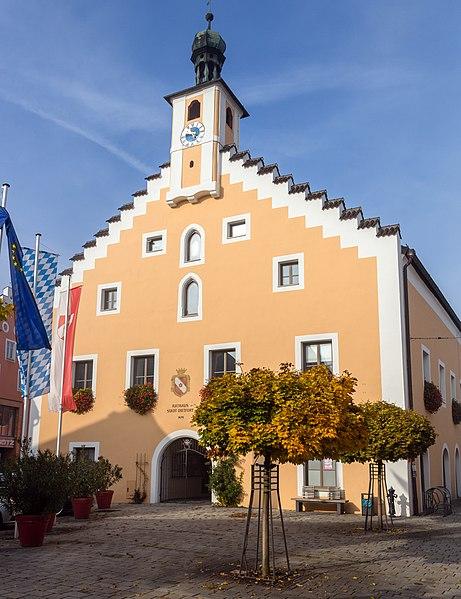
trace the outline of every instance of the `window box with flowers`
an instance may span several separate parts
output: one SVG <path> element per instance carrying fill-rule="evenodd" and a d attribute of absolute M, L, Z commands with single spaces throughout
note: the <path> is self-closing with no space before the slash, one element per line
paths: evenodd
<path fill-rule="evenodd" d="M 134 385 L 125 390 L 124 397 L 126 405 L 135 412 L 141 415 L 144 415 L 152 411 L 156 406 L 158 397 L 154 388 L 150 383 L 145 385 Z"/>
<path fill-rule="evenodd" d="M 457 425 L 461 423 L 461 403 L 453 399 L 452 402 L 452 416 L 454 424 Z"/>
<path fill-rule="evenodd" d="M 425 380 L 424 385 L 424 403 L 426 410 L 432 414 L 438 411 L 442 405 L 443 401 L 441 393 L 437 386 L 433 383 Z"/>
<path fill-rule="evenodd" d="M 82 388 L 78 389 L 73 389 L 73 397 L 76 407 L 73 413 L 80 414 L 85 414 L 93 409 L 95 400 L 92 389 L 88 388 Z"/>

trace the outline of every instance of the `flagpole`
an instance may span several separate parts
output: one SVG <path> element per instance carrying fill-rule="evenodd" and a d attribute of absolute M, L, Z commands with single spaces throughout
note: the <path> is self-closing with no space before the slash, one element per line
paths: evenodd
<path fill-rule="evenodd" d="M 70 288 L 71 276 L 67 274 L 67 291 L 65 313 L 64 330 L 63 347 L 64 347 L 62 364 L 61 375 L 60 405 L 59 407 L 58 424 L 57 440 L 56 451 L 56 455 L 60 454 L 61 447 L 63 404 L 64 382 L 65 364 L 68 322 L 70 298 Z"/>
<path fill-rule="evenodd" d="M 2 186 L 2 193 L 1 206 L 2 208 L 6 208 L 6 207 L 8 192 L 10 185 L 7 183 L 3 183 Z M 1 252 L 2 243 L 3 235 L 3 228 L 5 227 L 1 227 L 0 230 L 0 254 Z"/>
<path fill-rule="evenodd" d="M 30 384 L 32 360 L 32 351 L 29 349 L 28 354 L 26 382 L 26 391 L 24 401 L 23 432 L 23 438 L 29 439 L 30 427 L 31 401 L 30 394 Z M 35 240 L 35 253 L 34 260 L 33 283 L 32 289 L 34 297 L 36 296 L 39 263 L 40 257 L 40 249 L 41 233 L 36 233 Z"/>

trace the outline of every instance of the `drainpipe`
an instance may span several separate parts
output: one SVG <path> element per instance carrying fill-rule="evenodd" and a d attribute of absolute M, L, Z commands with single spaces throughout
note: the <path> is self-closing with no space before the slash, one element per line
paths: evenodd
<path fill-rule="evenodd" d="M 411 347 L 410 326 L 410 313 L 409 304 L 408 281 L 408 268 L 411 264 L 415 255 L 414 250 L 407 247 L 404 254 L 407 262 L 403 265 L 403 281 L 404 303 L 405 329 L 406 359 L 407 388 L 408 390 L 408 405 L 409 409 L 413 409 L 414 405 L 412 375 Z M 412 488 L 413 506 L 413 515 L 419 515 L 418 498 L 418 493 L 416 481 L 416 465 L 414 460 L 410 460 L 410 468 Z M 420 463 L 420 469 L 422 474 L 422 463 Z"/>

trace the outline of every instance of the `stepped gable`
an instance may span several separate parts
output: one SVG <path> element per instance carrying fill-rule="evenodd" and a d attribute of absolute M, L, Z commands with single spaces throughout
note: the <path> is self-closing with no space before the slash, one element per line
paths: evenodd
<path fill-rule="evenodd" d="M 60 272 L 59 275 L 61 277 L 65 276 L 72 275 L 73 269 L 72 267 L 69 267 Z"/>
<path fill-rule="evenodd" d="M 81 252 L 73 255 L 69 260 L 73 262 L 78 261 L 80 261 L 84 259 L 84 254 L 85 253 Z"/>
<path fill-rule="evenodd" d="M 119 222 L 121 219 L 121 215 L 119 214 L 117 214 L 110 217 L 110 218 L 105 221 L 110 224 L 115 222 Z"/>
<path fill-rule="evenodd" d="M 146 189 L 142 189 L 137 191 L 132 194 L 132 197 L 138 197 L 143 196 L 148 194 L 148 190 Z"/>
<path fill-rule="evenodd" d="M 109 235 L 109 228 L 105 228 L 100 230 L 94 234 L 94 237 L 98 238 L 103 237 L 105 237 Z"/>
<path fill-rule="evenodd" d="M 85 249 L 91 248 L 96 246 L 97 241 L 95 240 L 97 239 L 92 239 L 88 241 L 82 246 Z"/>
<path fill-rule="evenodd" d="M 127 203 L 126 203 L 121 206 L 118 208 L 120 211 L 124 211 L 133 209 L 134 207 L 134 202 L 132 201 Z"/>
<path fill-rule="evenodd" d="M 160 169 L 164 169 L 169 168 L 171 164 L 170 165 L 170 161 L 168 161 L 159 166 Z"/>
<path fill-rule="evenodd" d="M 280 175 L 277 163 L 265 166 L 263 157 L 252 158 L 249 151 L 238 151 L 234 143 L 221 147 L 221 153 L 230 153 L 229 162 L 235 162 L 242 161 L 242 166 L 246 168 L 261 165 L 257 171 L 258 175 L 274 174 L 273 183 L 288 183 L 288 194 L 305 194 L 305 201 L 312 200 L 322 200 L 322 209 L 339 209 L 341 221 L 357 219 L 357 229 L 366 229 L 375 227 L 377 237 L 381 237 L 395 235 L 400 235 L 400 226 L 397 224 L 385 226 L 381 226 L 379 217 L 365 218 L 361 207 L 346 208 L 344 198 L 336 198 L 329 201 L 326 190 L 311 191 L 308 183 L 295 183 L 293 179 L 292 175 Z"/>

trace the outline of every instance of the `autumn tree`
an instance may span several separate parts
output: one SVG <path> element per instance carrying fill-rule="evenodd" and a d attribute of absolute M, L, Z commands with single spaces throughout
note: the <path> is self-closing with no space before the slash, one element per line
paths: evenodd
<path fill-rule="evenodd" d="M 366 446 L 367 434 L 362 413 L 352 402 L 356 381 L 348 372 L 336 377 L 324 366 L 319 366 L 300 373 L 289 365 L 281 365 L 279 372 L 261 367 L 239 375 L 228 373 L 221 377 L 211 379 L 201 392 L 201 401 L 194 414 L 194 422 L 198 426 L 201 444 L 209 449 L 211 457 L 243 456 L 251 452 L 264 460 L 264 479 L 262 503 L 262 556 L 261 573 L 263 577 L 269 577 L 269 540 L 270 470 L 273 462 L 300 464 L 310 460 L 329 458 L 338 459 L 345 453 Z"/>
<path fill-rule="evenodd" d="M 1 297 L 0 300 L 0 322 L 6 321 L 12 313 L 13 309 L 13 305 L 11 304 L 5 303 Z"/>
<path fill-rule="evenodd" d="M 377 464 L 378 478 L 378 518 L 382 529 L 382 508 L 383 492 L 381 484 L 381 478 L 384 482 L 383 462 L 395 462 L 401 460 L 413 460 L 426 451 L 429 447 L 435 443 L 436 435 L 435 430 L 426 417 L 412 410 L 406 410 L 395 405 L 383 401 L 362 403 L 360 407 L 368 433 L 368 440 L 365 446 L 356 448 L 351 452 L 346 452 L 340 459 L 344 462 L 371 462 Z"/>

